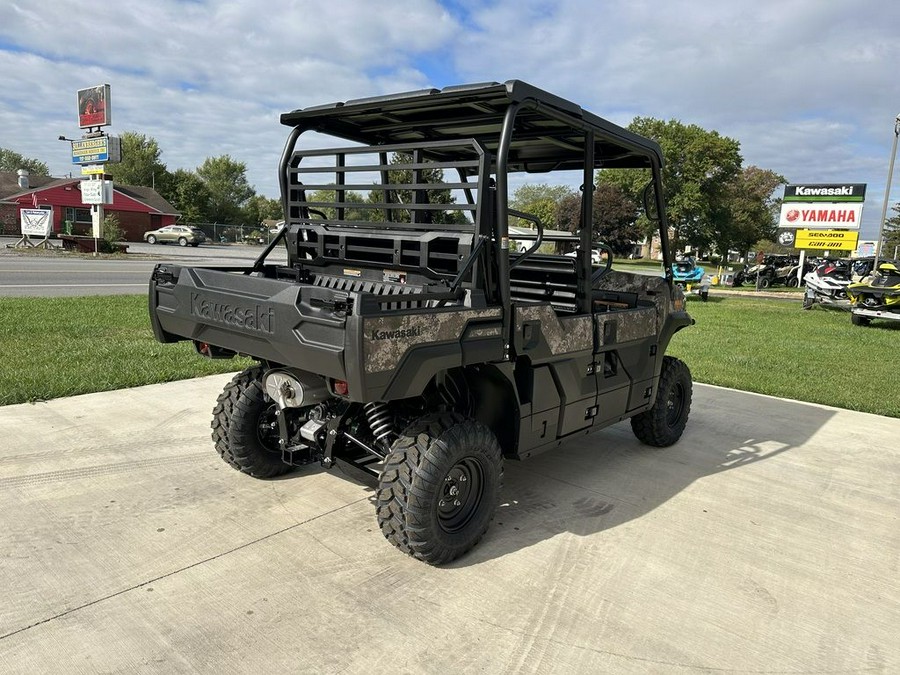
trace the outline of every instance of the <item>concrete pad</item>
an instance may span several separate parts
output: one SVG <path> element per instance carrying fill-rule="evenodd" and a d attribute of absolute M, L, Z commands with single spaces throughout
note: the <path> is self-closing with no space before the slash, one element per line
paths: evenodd
<path fill-rule="evenodd" d="M 257 481 L 228 468 L 215 454 L 209 436 L 210 411 L 226 376 L 0 408 L 0 514 L 0 672 L 487 672 L 491 673 L 900 672 L 900 420 L 697 385 L 688 430 L 679 444 L 663 451 L 639 445 L 626 422 L 524 463 L 507 463 L 504 502 L 487 537 L 470 555 L 445 568 L 433 568 L 400 554 L 384 540 L 376 525 L 371 490 L 335 472 L 308 467 L 276 481 Z"/>

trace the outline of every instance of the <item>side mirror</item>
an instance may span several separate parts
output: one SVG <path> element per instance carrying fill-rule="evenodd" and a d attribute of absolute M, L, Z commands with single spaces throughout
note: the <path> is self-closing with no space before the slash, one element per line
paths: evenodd
<path fill-rule="evenodd" d="M 645 187 L 643 191 L 643 203 L 646 216 L 648 219 L 655 222 L 659 220 L 659 214 L 657 208 L 657 204 L 655 188 L 655 183 L 651 180 Z"/>

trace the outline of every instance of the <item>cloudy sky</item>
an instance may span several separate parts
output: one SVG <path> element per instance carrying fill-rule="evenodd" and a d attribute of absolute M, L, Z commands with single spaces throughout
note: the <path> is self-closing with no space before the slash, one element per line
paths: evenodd
<path fill-rule="evenodd" d="M 877 232 L 900 97 L 900 4 L 881 0 L 730 0 L 721 3 L 696 0 L 440 0 L 270 0 L 255 3 L 220 0 L 167 0 L 82 3 L 60 0 L 5 0 L 0 6 L 0 146 L 46 161 L 55 176 L 71 172 L 69 148 L 57 136 L 78 136 L 75 90 L 103 83 L 112 85 L 113 133 L 137 131 L 157 138 L 169 169 L 197 167 L 206 157 L 227 154 L 248 164 L 248 178 L 261 194 L 277 197 L 277 162 L 288 130 L 278 123 L 279 113 L 305 106 L 378 94 L 472 82 L 522 79 L 570 99 L 623 126 L 637 115 L 694 123 L 739 140 L 745 162 L 780 172 L 792 182 L 867 182 L 862 238 Z M 900 179 L 895 179 L 890 203 L 900 200 Z"/>

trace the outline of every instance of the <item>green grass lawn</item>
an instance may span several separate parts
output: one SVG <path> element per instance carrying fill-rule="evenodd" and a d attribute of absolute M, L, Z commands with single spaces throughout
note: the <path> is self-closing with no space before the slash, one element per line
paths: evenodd
<path fill-rule="evenodd" d="M 895 358 L 900 342 L 900 323 L 876 322 L 867 328 L 852 326 L 848 313 L 817 308 L 807 312 L 800 309 L 800 299 L 782 300 L 715 296 L 715 290 L 707 304 L 692 296 L 687 307 L 698 323 L 676 335 L 668 352 L 686 360 L 696 381 L 891 416 L 900 417 L 900 397 L 896 393 L 896 384 L 900 379 L 900 359 Z M 188 342 L 166 345 L 155 342 L 150 329 L 145 295 L 79 298 L 0 298 L 0 406 L 240 370 L 251 362 L 245 359 L 214 361 L 197 356 Z"/>
<path fill-rule="evenodd" d="M 714 290 L 706 304 L 693 297 L 688 301 L 688 309 L 697 325 L 679 332 L 673 340 L 668 352 L 688 362 L 696 381 L 744 390 L 896 417 L 900 417 L 900 402 L 895 383 L 900 381 L 900 322 L 873 322 L 868 328 L 851 325 L 849 312 L 818 307 L 805 311 L 801 309 L 801 299 L 758 299 L 750 297 L 714 297 Z"/>
<path fill-rule="evenodd" d="M 25 402 L 183 379 L 238 370 L 250 363 L 247 359 L 211 360 L 198 356 L 189 342 L 165 345 L 156 342 L 150 329 L 146 296 L 123 296 L 67 298 L 0 298 L 0 405 Z"/>

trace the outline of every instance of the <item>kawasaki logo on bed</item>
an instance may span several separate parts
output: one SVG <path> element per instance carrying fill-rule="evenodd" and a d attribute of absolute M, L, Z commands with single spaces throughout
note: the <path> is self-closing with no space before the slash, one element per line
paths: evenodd
<path fill-rule="evenodd" d="M 204 298 L 199 293 L 191 293 L 190 314 L 206 320 L 241 329 L 273 334 L 274 312 L 273 308 L 257 304 L 246 306 L 229 303 L 212 301 Z"/>
<path fill-rule="evenodd" d="M 397 329 L 395 330 L 372 330 L 371 337 L 372 341 L 387 340 L 403 340 L 422 336 L 423 330 L 421 326 Z"/>

